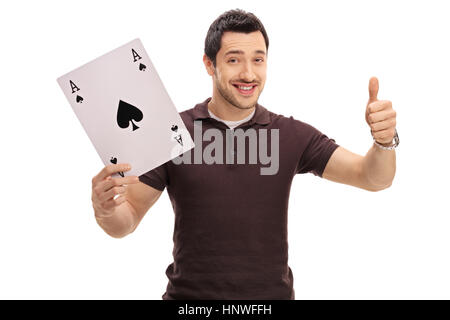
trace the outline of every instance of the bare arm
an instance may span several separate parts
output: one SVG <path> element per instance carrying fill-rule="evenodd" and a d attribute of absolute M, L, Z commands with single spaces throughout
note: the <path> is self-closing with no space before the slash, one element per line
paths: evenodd
<path fill-rule="evenodd" d="M 140 182 L 136 176 L 130 176 L 122 178 L 110 178 L 114 172 L 127 171 L 126 165 L 120 164 L 106 166 L 97 176 L 92 179 L 92 202 L 96 220 L 100 227 L 109 235 L 116 238 L 124 237 L 134 231 L 146 213 L 163 192 Z"/>
<path fill-rule="evenodd" d="M 374 143 L 363 159 L 362 168 L 362 172 L 371 185 L 377 188 L 383 189 L 391 186 L 393 180 L 395 175 L 396 169 L 396 155 L 395 150 L 383 150 L 378 148 Z"/>
<path fill-rule="evenodd" d="M 340 146 L 334 151 L 327 164 L 322 175 L 323 178 L 336 182 L 353 186 L 370 191 L 377 191 L 382 190 L 390 186 L 395 174 L 395 150 L 382 150 L 373 145 L 365 157 L 354 153 Z"/>

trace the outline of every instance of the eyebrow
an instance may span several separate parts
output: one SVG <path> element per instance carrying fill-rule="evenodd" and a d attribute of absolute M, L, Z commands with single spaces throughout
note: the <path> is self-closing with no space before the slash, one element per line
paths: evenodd
<path fill-rule="evenodd" d="M 244 51 L 240 50 L 231 50 L 227 52 L 226 51 L 225 56 L 232 54 L 244 54 Z M 267 55 L 266 54 L 266 52 L 262 50 L 255 50 L 254 53 L 259 54 Z"/>

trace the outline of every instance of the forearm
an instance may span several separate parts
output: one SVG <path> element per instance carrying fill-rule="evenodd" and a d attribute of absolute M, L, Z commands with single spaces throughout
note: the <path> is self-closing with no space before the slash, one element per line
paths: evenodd
<path fill-rule="evenodd" d="M 377 189 L 381 188 L 385 188 L 391 185 L 395 175 L 396 169 L 396 156 L 395 149 L 391 150 L 385 150 L 381 149 L 374 144 L 373 143 L 371 147 L 365 156 L 363 162 L 363 173 L 367 180 L 373 187 Z"/>
<path fill-rule="evenodd" d="M 127 200 L 120 205 L 115 208 L 114 213 L 109 215 L 105 215 L 100 208 L 94 207 L 95 214 L 96 220 L 100 227 L 109 235 L 115 238 L 120 238 L 125 236 L 132 232 L 135 228 L 135 216 L 132 211 L 132 209 Z"/>

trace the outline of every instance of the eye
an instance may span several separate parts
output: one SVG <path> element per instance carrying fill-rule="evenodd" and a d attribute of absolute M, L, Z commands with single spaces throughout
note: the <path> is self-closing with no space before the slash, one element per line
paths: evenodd
<path fill-rule="evenodd" d="M 261 58 L 257 58 L 256 60 L 260 60 L 260 62 L 263 62 L 265 60 Z"/>
<path fill-rule="evenodd" d="M 228 60 L 228 62 L 235 61 L 237 61 L 237 59 L 233 58 L 232 58 Z"/>

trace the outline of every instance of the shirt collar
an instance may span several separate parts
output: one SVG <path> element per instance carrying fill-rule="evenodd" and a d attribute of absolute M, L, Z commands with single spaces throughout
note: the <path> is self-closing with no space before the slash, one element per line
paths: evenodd
<path fill-rule="evenodd" d="M 255 123 L 262 124 L 270 124 L 270 115 L 268 110 L 262 106 L 257 103 L 255 107 L 255 112 L 253 116 L 249 121 L 250 126 Z M 213 119 L 209 114 L 208 109 L 208 104 L 211 99 L 211 96 L 204 101 L 198 104 L 194 107 L 193 112 L 194 120 L 210 118 Z"/>

